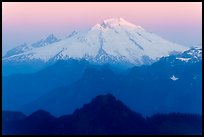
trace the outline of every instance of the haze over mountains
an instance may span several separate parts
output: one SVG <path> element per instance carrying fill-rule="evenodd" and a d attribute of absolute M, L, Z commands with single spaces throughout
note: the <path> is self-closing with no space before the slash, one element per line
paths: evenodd
<path fill-rule="evenodd" d="M 64 39 L 60 40 L 53 35 L 48 36 L 45 40 L 41 40 L 35 43 L 31 44 L 24 44 L 7 52 L 7 53 L 3 58 L 3 63 L 8 64 L 12 62 L 16 63 L 35 62 L 47 63 L 59 60 L 78 59 L 76 60 L 84 59 L 90 62 L 98 64 L 102 64 L 106 63 L 113 64 L 122 64 L 126 66 L 130 65 L 131 66 L 137 65 L 150 64 L 154 62 L 160 58 L 168 55 L 172 52 L 181 52 L 188 49 L 186 47 L 166 40 L 154 34 L 147 31 L 143 28 L 135 25 L 127 21 L 122 18 L 112 18 L 110 19 L 104 20 L 102 24 L 96 24 L 86 32 L 74 32 Z"/>
<path fill-rule="evenodd" d="M 74 32 L 64 39 L 58 39 L 52 34 L 46 38 L 32 44 L 24 44 L 8 51 L 2 60 L 3 64 L 2 79 L 3 90 L 2 94 L 3 105 L 2 103 L 3 110 L 10 111 L 19 111 L 29 115 L 40 109 L 44 110 L 57 117 L 68 114 L 72 114 L 76 109 L 80 108 L 98 95 L 110 93 L 120 100 L 132 110 L 140 113 L 145 116 L 151 116 L 158 113 L 190 113 L 202 115 L 202 47 L 194 47 L 194 45 L 190 48 L 168 41 L 153 33 L 148 32 L 144 28 L 135 25 L 121 18 L 106 19 L 102 24 L 97 24 L 91 28 L 86 32 Z M 49 117 L 54 117 L 49 115 L 45 115 Z"/>

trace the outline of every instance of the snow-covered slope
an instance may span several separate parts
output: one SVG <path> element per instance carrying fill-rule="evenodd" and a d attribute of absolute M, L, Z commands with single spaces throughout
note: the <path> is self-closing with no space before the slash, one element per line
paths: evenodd
<path fill-rule="evenodd" d="M 38 60 L 46 62 L 51 61 L 73 59 L 85 59 L 91 62 L 100 63 L 104 63 L 108 62 L 115 63 L 120 63 L 120 62 L 138 65 L 149 63 L 153 62 L 162 57 L 168 55 L 172 52 L 181 52 L 188 49 L 186 47 L 170 42 L 154 34 L 147 31 L 141 27 L 128 22 L 121 18 L 114 18 L 110 19 L 104 20 L 102 24 L 97 24 L 91 28 L 86 32 L 74 32 L 70 35 L 64 39 L 55 41 L 41 46 L 33 46 L 27 50 L 23 50 L 23 51 L 3 58 L 3 61 L 18 61 L 20 62 L 25 61 L 29 61 Z"/>
<path fill-rule="evenodd" d="M 190 48 L 190 49 L 185 51 L 182 53 L 177 55 L 176 59 L 181 61 L 188 62 L 192 62 L 193 63 L 198 62 L 202 60 L 202 47 L 194 47 Z"/>
<path fill-rule="evenodd" d="M 34 43 L 30 44 L 25 43 L 21 45 L 17 46 L 17 47 L 12 49 L 7 52 L 4 58 L 6 58 L 14 56 L 14 57 L 26 52 L 34 49 L 37 48 L 49 45 L 56 42 L 61 41 L 57 38 L 52 34 L 51 34 L 45 39 L 43 39 Z"/>

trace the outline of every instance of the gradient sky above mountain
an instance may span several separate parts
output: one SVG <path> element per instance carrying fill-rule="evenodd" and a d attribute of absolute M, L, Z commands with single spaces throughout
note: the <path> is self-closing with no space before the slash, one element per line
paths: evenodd
<path fill-rule="evenodd" d="M 130 3 L 98 3 L 100 2 L 95 3 L 91 2 L 85 3 L 64 2 L 56 3 L 37 3 L 39 2 L 31 3 L 32 2 L 27 3 L 3 2 L 2 5 L 3 19 L 2 17 L 3 37 L 3 55 L 7 50 L 19 45 L 23 43 L 29 43 L 34 42 L 41 39 L 52 33 L 61 38 L 68 36 L 72 31 L 76 30 L 80 31 L 84 31 L 88 29 L 97 23 L 102 23 L 103 20 L 110 18 L 117 17 L 121 17 L 125 19 L 130 22 L 143 27 L 148 31 L 153 32 L 171 41 L 188 46 L 194 46 L 202 41 L 202 2 L 172 3 L 166 3 L 168 2 L 160 3 L 148 3 L 144 2 Z"/>

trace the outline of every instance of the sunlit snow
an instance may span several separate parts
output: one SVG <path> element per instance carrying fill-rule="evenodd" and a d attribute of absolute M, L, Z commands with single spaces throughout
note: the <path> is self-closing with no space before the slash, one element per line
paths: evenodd
<path fill-rule="evenodd" d="M 173 76 L 169 78 L 174 81 L 175 81 L 179 79 L 180 78 L 178 78 L 173 75 Z"/>

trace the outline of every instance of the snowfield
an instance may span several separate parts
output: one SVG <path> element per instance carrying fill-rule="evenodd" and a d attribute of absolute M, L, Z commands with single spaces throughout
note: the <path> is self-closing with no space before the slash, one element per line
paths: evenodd
<path fill-rule="evenodd" d="M 12 60 L 23 61 L 41 60 L 45 62 L 55 60 L 80 59 L 84 59 L 93 62 L 103 63 L 112 61 L 117 62 L 127 62 L 131 64 L 138 65 L 145 64 L 144 58 L 155 61 L 164 56 L 168 56 L 172 52 L 182 52 L 188 49 L 186 47 L 166 40 L 154 34 L 147 31 L 140 26 L 137 26 L 121 18 L 114 18 L 110 19 L 104 20 L 102 24 L 96 24 L 86 32 L 74 32 L 64 39 L 59 40 L 52 35 L 44 41 L 44 42 L 34 46 L 31 44 L 27 44 L 22 47 L 18 47 L 19 52 L 13 52 L 16 54 L 12 54 L 3 58 L 3 61 L 8 61 Z"/>

